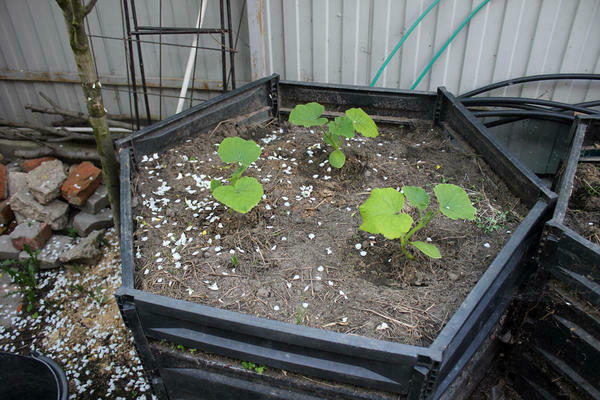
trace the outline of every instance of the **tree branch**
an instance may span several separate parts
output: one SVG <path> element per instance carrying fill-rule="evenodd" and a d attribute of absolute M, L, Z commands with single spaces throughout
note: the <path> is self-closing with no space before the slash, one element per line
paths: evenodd
<path fill-rule="evenodd" d="M 70 132 L 64 129 L 56 129 L 35 124 L 27 123 L 21 123 L 9 121 L 0 118 L 0 125 L 11 127 L 20 128 L 26 128 L 31 129 L 54 136 L 67 137 L 71 139 L 82 140 L 89 141 L 94 139 L 93 136 L 74 132 Z"/>
<path fill-rule="evenodd" d="M 53 106 L 53 108 L 46 108 L 39 106 L 27 104 L 25 108 L 33 112 L 43 113 L 48 114 L 59 115 L 76 119 L 79 123 L 83 122 L 88 123 L 89 117 L 88 115 L 82 112 L 77 112 L 64 109 L 57 106 Z M 123 128 L 127 129 L 131 129 L 131 125 L 124 122 L 107 119 L 110 126 Z"/>
<path fill-rule="evenodd" d="M 87 16 L 92 10 L 97 2 L 97 0 L 90 0 L 90 2 L 85 6 L 84 11 L 84 15 Z"/>

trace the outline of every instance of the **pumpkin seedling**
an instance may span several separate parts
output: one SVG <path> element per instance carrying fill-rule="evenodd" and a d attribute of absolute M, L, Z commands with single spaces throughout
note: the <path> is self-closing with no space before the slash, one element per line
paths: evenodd
<path fill-rule="evenodd" d="M 323 138 L 324 142 L 332 146 L 335 150 L 329 154 L 329 163 L 334 167 L 339 169 L 345 164 L 346 158 L 345 154 L 341 151 L 341 145 L 346 138 L 354 138 L 355 131 L 366 137 L 375 137 L 379 134 L 375 123 L 369 115 L 364 112 L 361 108 L 352 108 L 347 110 L 344 116 L 335 117 L 334 121 L 329 121 L 325 118 L 321 116 L 324 111 L 324 106 L 316 102 L 297 105 L 291 112 L 289 116 L 289 120 L 292 124 L 307 127 L 319 127 L 323 134 Z M 327 124 L 326 128 L 323 127 Z"/>
<path fill-rule="evenodd" d="M 461 187 L 451 184 L 439 184 L 433 189 L 439 204 L 439 210 L 428 209 L 430 198 L 423 188 L 414 186 L 404 186 L 401 193 L 392 188 L 377 188 L 372 191 L 370 196 L 359 208 L 363 221 L 359 229 L 374 234 L 381 234 L 387 239 L 400 239 L 403 253 L 410 259 L 415 259 L 406 249 L 409 244 L 431 258 L 441 258 L 441 254 L 435 245 L 420 241 L 410 241 L 411 236 L 424 227 L 437 215 L 441 213 L 452 220 L 463 219 L 474 220 L 476 210 L 472 205 L 466 192 Z M 419 220 L 414 226 L 414 220 L 409 214 L 401 212 L 405 202 L 405 196 L 411 206 L 417 207 L 419 214 Z"/>
<path fill-rule="evenodd" d="M 214 198 L 237 212 L 246 213 L 259 203 L 264 193 L 262 185 L 254 177 L 241 177 L 244 171 L 254 162 L 259 158 L 261 149 L 253 140 L 245 140 L 238 137 L 227 137 L 221 142 L 218 149 L 218 155 L 224 163 L 231 164 L 235 164 L 237 167 L 228 179 L 230 185 L 224 185 L 219 181 L 215 179 L 211 179 L 211 190 Z"/>

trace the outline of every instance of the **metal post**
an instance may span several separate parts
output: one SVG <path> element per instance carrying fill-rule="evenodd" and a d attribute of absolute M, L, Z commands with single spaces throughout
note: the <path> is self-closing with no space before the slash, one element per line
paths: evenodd
<path fill-rule="evenodd" d="M 133 90 L 134 104 L 136 122 L 136 126 L 139 131 L 140 128 L 139 113 L 137 97 L 137 88 L 135 74 L 135 66 L 133 58 L 133 49 L 131 37 L 131 30 L 129 16 L 129 12 L 127 0 L 123 0 L 124 10 L 128 41 L 129 57 L 130 68 L 131 74 L 131 81 Z"/>
<path fill-rule="evenodd" d="M 227 82 L 226 61 L 226 48 L 225 35 L 224 28 L 225 30 L 224 11 L 224 7 L 223 0 L 220 0 L 220 11 L 221 33 L 221 56 L 222 66 L 223 92 L 227 92 Z"/>
<path fill-rule="evenodd" d="M 228 27 L 227 27 L 229 39 L 229 47 L 230 63 L 231 81 L 231 85 L 232 89 L 236 89 L 235 77 L 235 73 L 234 62 L 235 54 L 233 51 L 233 41 L 232 26 L 231 11 L 231 7 L 230 0 L 226 0 L 227 11 L 228 19 Z"/>
<path fill-rule="evenodd" d="M 147 119 L 148 125 L 151 125 L 151 117 L 146 82 L 145 78 L 144 65 L 142 56 L 142 52 L 139 34 L 136 33 L 137 44 L 138 56 L 140 67 L 142 86 L 144 97 L 146 109 Z M 135 0 L 131 0 L 132 13 L 135 31 L 137 32 L 138 30 L 137 18 L 135 4 Z"/>

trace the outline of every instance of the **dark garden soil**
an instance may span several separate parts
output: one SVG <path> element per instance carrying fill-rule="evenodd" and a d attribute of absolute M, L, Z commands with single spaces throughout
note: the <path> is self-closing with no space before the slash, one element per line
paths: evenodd
<path fill-rule="evenodd" d="M 427 125 L 412 128 L 380 128 L 380 135 L 375 139 L 356 138 L 343 143 L 348 162 L 341 170 L 332 169 L 327 162 L 329 152 L 318 133 L 307 129 L 273 124 L 248 128 L 222 125 L 209 135 L 196 138 L 163 153 L 145 156 L 137 167 L 133 197 L 137 227 L 134 239 L 136 255 L 136 288 L 158 294 L 281 321 L 416 345 L 428 346 L 459 306 L 528 211 L 483 160 L 465 145 L 447 139 L 440 129 Z M 418 253 L 412 262 L 402 255 L 399 240 L 392 241 L 360 231 L 361 218 L 358 207 L 366 200 L 374 187 L 424 186 L 435 204 L 432 187 L 439 183 L 453 183 L 465 189 L 477 210 L 477 221 L 455 221 L 439 216 L 415 236 L 415 240 L 429 241 L 439 247 L 443 258 L 436 261 Z M 209 190 L 211 178 L 227 178 L 231 172 L 220 160 L 216 151 L 225 136 L 238 136 L 256 141 L 263 149 L 261 158 L 244 173 L 257 178 L 264 186 L 264 199 L 247 214 L 239 214 L 214 201 Z"/>
<path fill-rule="evenodd" d="M 600 245 L 600 165 L 591 163 L 580 163 L 578 166 L 569 205 L 565 218 L 565 225 L 574 230 L 595 244 Z"/>

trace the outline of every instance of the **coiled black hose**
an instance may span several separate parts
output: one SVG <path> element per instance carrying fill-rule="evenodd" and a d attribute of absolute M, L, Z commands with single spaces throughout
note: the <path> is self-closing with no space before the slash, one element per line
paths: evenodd
<path fill-rule="evenodd" d="M 569 124 L 574 120 L 574 116 L 566 114 L 561 113 L 541 111 L 519 110 L 493 110 L 489 111 L 479 111 L 473 112 L 474 116 L 482 118 L 487 117 L 493 117 L 516 116 L 522 117 L 526 119 L 530 118 L 555 120 L 558 122 Z M 490 127 L 487 123 L 486 127 Z"/>
<path fill-rule="evenodd" d="M 485 97 L 481 98 L 469 98 L 461 99 L 461 102 L 466 106 L 483 106 L 506 107 L 521 108 L 521 106 L 526 106 L 528 109 L 543 111 L 550 111 L 555 112 L 561 110 L 568 110 L 575 111 L 586 114 L 600 114 L 600 111 L 595 110 L 575 104 L 571 104 L 547 100 L 527 98 L 511 97 Z M 549 107 L 554 107 L 554 109 L 543 108 L 541 107 L 527 107 L 527 106 L 532 104 Z"/>
<path fill-rule="evenodd" d="M 467 98 L 489 91 L 499 88 L 516 84 L 539 81 L 550 80 L 600 80 L 600 74 L 569 73 L 559 74 L 550 74 L 534 75 L 510 79 L 484 86 L 458 96 L 459 99 Z"/>

